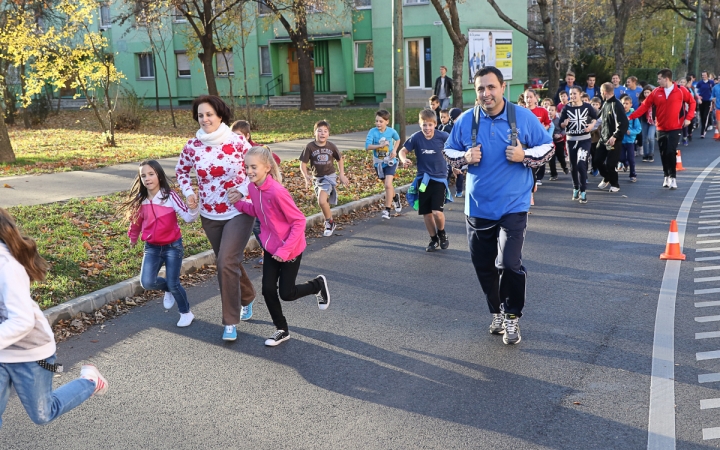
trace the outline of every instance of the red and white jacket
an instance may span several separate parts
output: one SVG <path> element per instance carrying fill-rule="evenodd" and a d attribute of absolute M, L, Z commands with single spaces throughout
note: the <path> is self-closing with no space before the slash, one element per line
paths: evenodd
<path fill-rule="evenodd" d="M 167 245 L 180 239 L 181 233 L 177 219 L 177 214 L 186 222 L 196 221 L 199 213 L 199 208 L 191 211 L 174 191 L 170 191 L 167 199 L 163 200 L 163 192 L 159 191 L 152 199 L 145 199 L 142 203 L 136 219 L 130 226 L 128 233 L 131 243 L 135 244 L 140 236 L 142 240 L 154 245 Z"/>
<path fill-rule="evenodd" d="M 656 125 L 658 131 L 669 131 L 682 129 L 684 120 L 692 120 L 695 114 L 696 102 L 691 93 L 685 88 L 673 83 L 672 89 L 667 97 L 664 88 L 660 87 L 654 89 L 651 94 L 643 102 L 627 119 L 632 120 L 641 117 L 650 109 L 655 105 L 656 111 Z"/>
<path fill-rule="evenodd" d="M 194 139 L 190 139 L 184 147 L 176 167 L 176 175 L 179 186 L 186 197 L 194 193 L 191 182 L 190 173 L 193 168 L 197 174 L 199 193 L 200 215 L 213 220 L 228 220 L 241 213 L 227 201 L 227 190 L 235 186 L 243 195 L 247 196 L 247 181 L 244 165 L 244 157 L 251 146 L 245 138 L 232 132 L 228 126 L 223 123 L 215 132 L 207 134 L 201 128 Z"/>

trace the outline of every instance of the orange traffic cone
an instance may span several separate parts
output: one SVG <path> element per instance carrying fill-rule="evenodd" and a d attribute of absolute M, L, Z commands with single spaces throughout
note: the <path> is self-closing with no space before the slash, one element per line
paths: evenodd
<path fill-rule="evenodd" d="M 681 253 L 679 239 L 677 224 L 676 220 L 672 220 L 670 226 L 665 252 L 660 255 L 660 260 L 685 260 L 686 256 Z"/>
<path fill-rule="evenodd" d="M 677 150 L 676 157 L 676 172 L 685 170 L 685 169 L 682 165 L 681 153 L 680 150 Z"/>

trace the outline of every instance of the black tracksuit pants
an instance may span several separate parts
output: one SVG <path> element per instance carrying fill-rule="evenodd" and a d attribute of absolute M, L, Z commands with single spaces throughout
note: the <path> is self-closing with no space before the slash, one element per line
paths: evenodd
<path fill-rule="evenodd" d="M 514 314 L 520 317 L 525 303 L 526 283 L 526 271 L 521 259 L 527 224 L 527 212 L 507 214 L 497 221 L 491 221 L 466 216 L 466 223 L 471 259 L 491 313 L 496 314 L 501 312 L 501 304 L 505 313 Z"/>
<path fill-rule="evenodd" d="M 291 301 L 320 292 L 321 286 L 320 282 L 317 278 L 296 286 L 295 282 L 300 266 L 302 254 L 298 255 L 293 261 L 280 262 L 274 259 L 271 253 L 266 250 L 264 252 L 262 290 L 266 305 L 276 328 L 288 331 L 287 322 L 283 314 L 280 299 L 284 301 Z"/>
<path fill-rule="evenodd" d="M 658 131 L 657 141 L 663 167 L 664 176 L 675 178 L 676 176 L 676 157 L 678 144 L 682 133 L 680 129 L 676 130 L 666 131 Z"/>
<path fill-rule="evenodd" d="M 712 122 L 709 116 L 710 115 L 711 101 L 707 99 L 707 101 L 703 100 L 703 102 L 699 105 L 701 126 L 701 134 L 705 134 L 708 126 L 712 125 Z"/>
<path fill-rule="evenodd" d="M 609 182 L 611 186 L 619 188 L 618 174 L 616 170 L 620 152 L 621 140 L 616 140 L 614 147 L 607 148 L 606 142 L 599 141 L 596 148 L 593 163 L 594 168 L 598 169 L 604 181 Z"/>

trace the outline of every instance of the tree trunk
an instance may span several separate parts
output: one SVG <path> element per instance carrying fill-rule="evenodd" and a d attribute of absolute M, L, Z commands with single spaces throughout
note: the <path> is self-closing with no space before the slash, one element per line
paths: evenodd
<path fill-rule="evenodd" d="M 157 68 L 156 57 L 157 53 L 153 45 L 153 62 L 154 78 L 155 92 L 156 108 L 156 112 L 160 112 L 159 97 L 159 93 Z"/>
<path fill-rule="evenodd" d="M 714 73 L 716 74 L 720 74 L 720 40 L 715 40 L 714 51 L 715 55 L 714 60 Z"/>
<path fill-rule="evenodd" d="M 300 38 L 300 42 L 296 43 L 297 47 L 299 79 L 300 85 L 300 111 L 315 110 L 314 85 L 313 80 L 314 74 L 312 73 L 311 60 L 309 54 L 309 46 L 306 46 L 307 36 Z"/>
<path fill-rule="evenodd" d="M 623 0 L 615 12 L 615 33 L 613 37 L 613 46 L 615 62 L 615 72 L 620 76 L 621 82 L 624 78 L 625 54 L 625 39 L 629 18 L 630 20 L 631 6 L 629 0 Z"/>
<path fill-rule="evenodd" d="M 453 87 L 453 99 L 452 106 L 458 108 L 463 109 L 463 79 L 464 59 L 465 49 L 467 45 L 467 41 L 465 41 L 465 45 L 460 46 L 454 45 L 452 69 Z"/>
<path fill-rule="evenodd" d="M 203 56 L 201 60 L 203 65 L 207 86 L 209 96 L 210 95 L 218 95 L 218 92 L 213 64 L 214 50 L 214 46 L 211 38 L 209 42 L 203 42 Z"/>
<path fill-rule="evenodd" d="M 546 58 L 546 65 L 549 78 L 548 79 L 548 97 L 553 98 L 559 87 L 560 73 L 560 62 L 558 57 L 557 52 L 545 50 Z"/>
<path fill-rule="evenodd" d="M 0 104 L 0 163 L 10 163 L 15 161 L 15 156 L 9 136 L 8 130 L 6 125 L 4 121 L 4 113 Z"/>
<path fill-rule="evenodd" d="M 21 73 L 20 82 L 22 97 L 24 99 L 26 92 L 26 83 L 25 78 L 26 68 L 23 60 L 23 64 L 20 65 L 20 71 Z M 23 101 L 22 115 L 25 128 L 27 129 L 31 127 L 31 125 L 28 108 L 29 105 L 27 106 L 24 105 L 24 100 Z"/>

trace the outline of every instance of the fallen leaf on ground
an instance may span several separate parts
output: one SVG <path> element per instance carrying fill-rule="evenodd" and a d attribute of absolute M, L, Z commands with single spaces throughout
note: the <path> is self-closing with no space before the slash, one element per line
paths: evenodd
<path fill-rule="evenodd" d="M 5 188 L 9 188 L 14 189 L 12 186 L 6 183 L 2 186 Z"/>

